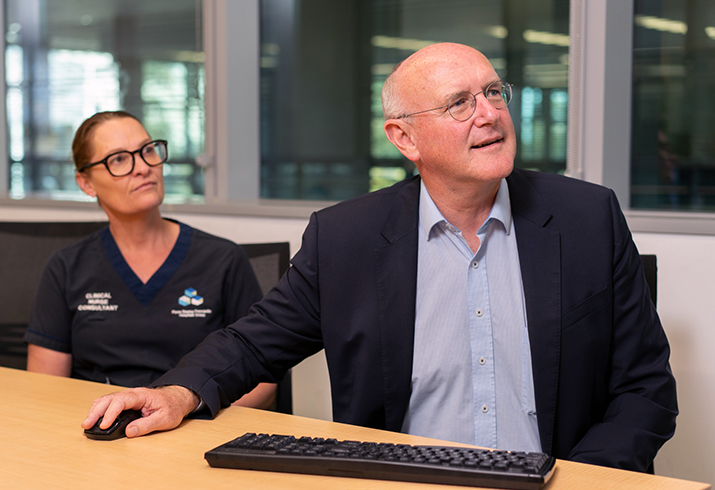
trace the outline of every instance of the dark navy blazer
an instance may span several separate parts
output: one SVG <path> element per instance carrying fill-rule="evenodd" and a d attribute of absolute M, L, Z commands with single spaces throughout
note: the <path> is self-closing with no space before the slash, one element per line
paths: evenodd
<path fill-rule="evenodd" d="M 507 178 L 521 266 L 532 356 L 538 425 L 543 451 L 560 458 L 645 472 L 658 450 L 674 433 L 677 410 L 675 384 L 669 365 L 669 345 L 649 295 L 638 253 L 614 194 L 603 187 L 555 175 L 516 170 Z M 416 176 L 392 187 L 343 202 L 313 214 L 304 234 L 302 246 L 279 285 L 257 304 L 246 318 L 213 335 L 154 384 L 180 384 L 201 395 L 213 415 L 261 381 L 275 381 L 299 361 L 324 348 L 329 367 L 334 421 L 396 431 L 400 430 L 409 402 L 413 351 L 417 265 L 419 180 Z"/>

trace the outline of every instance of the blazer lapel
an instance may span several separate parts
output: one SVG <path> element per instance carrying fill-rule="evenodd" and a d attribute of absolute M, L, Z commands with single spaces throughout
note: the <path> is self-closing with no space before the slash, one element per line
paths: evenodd
<path fill-rule="evenodd" d="M 560 234 L 547 228 L 552 215 L 532 184 L 521 171 L 516 170 L 506 179 L 508 183 L 523 282 L 533 371 L 538 425 L 543 451 L 550 454 L 552 450 L 559 375 L 561 331 L 561 279 Z"/>
<path fill-rule="evenodd" d="M 382 370 L 384 388 L 385 424 L 387 430 L 400 431 L 409 403 L 413 355 L 418 243 L 418 208 L 420 181 L 417 177 L 399 190 L 382 231 L 386 243 L 374 251 L 378 307 Z"/>

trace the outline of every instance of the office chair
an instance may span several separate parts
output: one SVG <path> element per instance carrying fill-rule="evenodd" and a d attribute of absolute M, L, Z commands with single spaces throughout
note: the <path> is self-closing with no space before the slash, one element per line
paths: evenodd
<path fill-rule="evenodd" d="M 649 288 L 651 299 L 654 305 L 657 306 L 657 255 L 645 254 L 640 255 L 647 284 Z M 654 463 L 645 471 L 650 474 L 654 474 Z"/>
<path fill-rule="evenodd" d="M 657 259 L 656 255 L 644 254 L 646 255 L 640 255 L 647 283 L 650 290 L 651 299 L 654 305 L 657 305 Z"/>
<path fill-rule="evenodd" d="M 29 319 L 32 305 L 41 274 L 52 253 L 76 242 L 83 237 L 105 226 L 107 222 L 74 222 L 70 223 L 24 222 L 0 222 L 0 296 L 2 300 L 0 310 L 0 365 L 24 370 L 26 366 L 27 347 L 23 339 Z"/>
<path fill-rule="evenodd" d="M 290 255 L 289 242 L 276 243 L 242 244 L 244 249 L 249 257 L 260 286 L 264 295 L 277 284 L 282 276 L 289 267 Z M 282 381 L 278 383 L 276 395 L 276 411 L 281 413 L 292 414 L 292 377 L 290 369 Z"/>

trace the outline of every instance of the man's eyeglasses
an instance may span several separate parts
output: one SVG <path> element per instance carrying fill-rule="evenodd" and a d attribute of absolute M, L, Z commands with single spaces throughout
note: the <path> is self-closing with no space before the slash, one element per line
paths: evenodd
<path fill-rule="evenodd" d="M 466 121 L 474 114 L 476 107 L 476 96 L 483 93 L 485 97 L 495 108 L 500 109 L 506 107 L 512 99 L 512 85 L 501 81 L 496 81 L 492 83 L 483 91 L 473 94 L 469 92 L 462 92 L 457 94 L 450 98 L 447 105 L 403 115 L 396 118 L 399 119 L 436 110 L 447 109 L 452 118 L 458 121 Z"/>
<path fill-rule="evenodd" d="M 87 164 L 79 169 L 80 172 L 97 165 L 104 164 L 111 175 L 115 177 L 120 177 L 128 175 L 133 172 L 135 164 L 135 154 L 139 154 L 143 161 L 150 166 L 157 166 L 166 162 L 168 157 L 167 146 L 168 142 L 164 140 L 155 140 L 146 144 L 139 149 L 134 151 L 123 151 L 112 153 L 102 160 L 92 163 Z"/>

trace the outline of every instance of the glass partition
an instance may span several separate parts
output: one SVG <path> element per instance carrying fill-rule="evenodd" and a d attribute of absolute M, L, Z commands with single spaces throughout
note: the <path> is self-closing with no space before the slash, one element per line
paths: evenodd
<path fill-rule="evenodd" d="M 341 200 L 389 185 L 414 173 L 414 166 L 400 155 L 383 135 L 380 93 L 383 81 L 394 65 L 421 47 L 435 42 L 450 41 L 472 45 L 489 57 L 500 77 L 515 85 L 515 97 L 510 107 L 519 139 L 517 166 L 551 172 L 563 172 L 566 164 L 566 149 L 569 0 L 548 0 L 537 2 L 526 0 L 413 0 L 261 0 L 261 196 L 267 198 Z"/>
<path fill-rule="evenodd" d="M 85 197 L 76 185 L 71 157 L 71 144 L 74 132 L 83 120 L 98 111 L 124 109 L 141 119 L 152 137 L 169 140 L 169 163 L 164 166 L 167 201 L 203 200 L 203 174 L 193 161 L 203 149 L 203 101 L 204 79 L 201 40 L 201 0 L 5 0 L 5 47 L 6 107 L 8 128 L 9 196 L 16 199 L 31 196 L 58 199 L 81 199 Z"/>
<path fill-rule="evenodd" d="M 633 112 L 631 162 L 631 208 L 643 209 L 715 211 L 715 96 L 712 89 L 712 81 L 715 77 L 715 3 L 709 0 L 693 0 L 686 2 L 678 0 L 636 0 L 634 17 L 633 90 Z"/>

